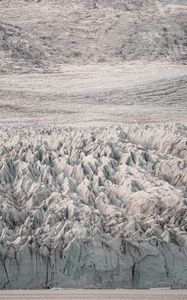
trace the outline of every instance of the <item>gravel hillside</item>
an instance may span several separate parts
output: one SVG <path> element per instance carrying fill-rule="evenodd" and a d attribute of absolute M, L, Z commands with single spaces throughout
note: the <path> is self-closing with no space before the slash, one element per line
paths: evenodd
<path fill-rule="evenodd" d="M 187 57 L 187 6 L 181 4 L 175 1 L 135 0 L 117 0 L 113 1 L 109 0 L 69 0 L 40 1 L 6 0 L 0 1 L 0 71 L 4 73 L 10 72 L 49 71 L 58 70 L 62 64 L 73 63 L 79 64 L 111 62 L 116 63 L 132 60 L 146 59 L 147 60 L 164 60 L 182 63 L 186 63 Z"/>

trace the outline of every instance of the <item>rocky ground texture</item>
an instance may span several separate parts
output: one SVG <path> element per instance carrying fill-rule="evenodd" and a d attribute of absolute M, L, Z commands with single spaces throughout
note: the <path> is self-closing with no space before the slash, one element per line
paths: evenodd
<path fill-rule="evenodd" d="M 91 63 L 100 63 L 107 62 L 111 63 L 135 60 L 139 59 L 173 61 L 175 62 L 186 63 L 187 55 L 187 27 L 186 22 L 187 14 L 186 1 L 147 0 L 62 0 L 46 1 L 2 0 L 0 4 L 0 61 L 1 63 L 0 72 L 4 73 L 15 72 L 44 72 L 59 70 L 62 64 L 73 63 L 80 64 Z"/>

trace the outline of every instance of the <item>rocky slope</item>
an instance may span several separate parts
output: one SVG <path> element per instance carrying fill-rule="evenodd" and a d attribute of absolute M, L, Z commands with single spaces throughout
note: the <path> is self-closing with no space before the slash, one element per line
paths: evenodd
<path fill-rule="evenodd" d="M 139 59 L 154 60 L 163 60 L 186 63 L 187 55 L 187 21 L 186 23 L 187 10 L 186 6 L 175 1 L 129 0 L 97 0 L 83 1 L 73 0 L 69 1 L 65 0 L 45 1 L 2 0 L 0 3 L 0 52 L 1 72 L 5 73 L 13 71 L 16 72 L 24 72 L 33 71 L 38 72 L 58 70 L 61 65 L 65 63 L 74 63 L 78 64 L 85 63 L 119 62 Z"/>
<path fill-rule="evenodd" d="M 175 288 L 187 287 L 187 189 L 187 127 L 177 124 L 175 125 L 133 125 L 90 128 L 56 128 L 48 127 L 42 128 L 16 127 L 0 129 L 0 288 L 45 288 L 54 286 L 84 288 L 142 288 L 168 286 Z"/>

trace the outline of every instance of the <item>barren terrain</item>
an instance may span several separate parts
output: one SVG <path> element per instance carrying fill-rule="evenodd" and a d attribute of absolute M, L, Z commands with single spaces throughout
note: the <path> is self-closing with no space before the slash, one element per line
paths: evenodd
<path fill-rule="evenodd" d="M 187 58 L 187 45 L 186 41 L 187 37 L 186 21 L 187 15 L 187 6 L 183 5 L 179 5 L 181 1 L 163 0 L 160 1 L 152 0 L 62 0 L 46 1 L 2 0 L 0 3 L 0 34 L 1 38 L 0 47 L 0 56 L 1 66 L 0 70 L 2 73 L 17 72 L 37 72 L 60 70 L 63 64 L 79 64 L 100 63 L 107 62 L 111 64 L 144 59 L 148 61 L 158 60 L 163 61 L 172 61 L 176 63 L 185 63 Z"/>
<path fill-rule="evenodd" d="M 54 124 L 58 125 L 67 124 L 75 124 L 79 125 L 85 123 L 90 124 L 114 122 L 115 123 L 137 123 L 164 122 L 168 121 L 173 122 L 186 122 L 187 108 L 187 103 L 186 99 L 187 91 L 187 66 L 156 62 L 149 63 L 141 62 L 124 63 L 119 65 L 107 65 L 109 64 L 79 66 L 75 65 L 63 66 L 61 72 L 49 74 L 39 74 L 35 73 L 2 75 L 0 79 L 0 111 L 1 115 L 0 124 L 5 125 L 10 124 L 14 125 L 19 124 Z"/>
<path fill-rule="evenodd" d="M 187 288 L 187 97 L 187 10 L 186 1 L 114 0 L 63 0 L 45 1 L 1 0 L 0 5 L 0 233 L 0 289 L 37 289 L 58 287 L 71 288 Z M 186 292 L 168 292 L 169 299 L 184 299 Z M 13 291 L 12 294 L 0 293 L 0 297 L 27 297 L 31 295 Z M 99 297 L 96 292 L 84 292 L 78 299 Z M 134 299 L 134 293 L 117 291 L 116 300 L 128 294 L 129 299 Z M 150 293 L 144 294 L 137 291 L 139 299 L 150 299 Z M 151 294 L 151 299 L 163 296 L 161 291 Z M 52 299 L 60 297 L 64 292 L 55 292 Z M 45 293 L 36 292 L 35 297 L 46 297 Z M 113 294 L 105 291 L 103 297 L 111 298 Z M 74 294 L 67 291 L 65 297 L 73 298 Z"/>

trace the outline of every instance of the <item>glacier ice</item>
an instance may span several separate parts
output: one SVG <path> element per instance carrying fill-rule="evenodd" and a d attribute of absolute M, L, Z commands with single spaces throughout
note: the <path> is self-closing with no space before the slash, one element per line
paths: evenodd
<path fill-rule="evenodd" d="M 139 288 L 160 287 L 187 288 L 187 131 L 187 127 L 181 124 L 167 125 L 135 125 L 81 128 L 65 127 L 14 127 L 0 128 L 0 288 L 50 288 L 55 287 L 88 288 Z"/>

